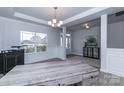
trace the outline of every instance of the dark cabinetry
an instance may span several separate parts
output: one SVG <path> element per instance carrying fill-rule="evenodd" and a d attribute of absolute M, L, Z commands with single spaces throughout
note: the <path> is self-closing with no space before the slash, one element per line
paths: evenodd
<path fill-rule="evenodd" d="M 0 73 L 4 72 L 3 71 L 3 56 L 4 55 L 0 54 Z"/>
<path fill-rule="evenodd" d="M 23 65 L 24 63 L 24 50 L 8 50 L 6 51 L 2 51 L 0 55 L 0 72 L 4 74 L 11 70 L 11 69 L 17 65 Z"/>
<path fill-rule="evenodd" d="M 86 57 L 93 58 L 100 59 L 100 48 L 98 47 L 84 47 L 83 50 L 83 56 Z"/>

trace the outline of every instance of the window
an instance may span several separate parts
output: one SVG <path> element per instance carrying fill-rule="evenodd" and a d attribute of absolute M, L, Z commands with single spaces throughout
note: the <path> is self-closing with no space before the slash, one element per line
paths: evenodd
<path fill-rule="evenodd" d="M 66 47 L 67 49 L 71 48 L 71 35 L 70 34 L 66 34 Z"/>
<path fill-rule="evenodd" d="M 21 38 L 21 43 L 24 49 L 25 49 L 25 53 L 29 53 L 36 52 L 46 51 L 47 47 L 47 34 L 43 33 L 38 33 L 26 31 L 22 31 L 20 32 Z"/>
<path fill-rule="evenodd" d="M 41 33 L 36 33 L 36 48 L 37 52 L 44 51 L 46 51 L 47 41 L 47 34 Z"/>
<path fill-rule="evenodd" d="M 32 42 L 32 37 L 36 34 L 34 32 L 22 31 L 21 32 L 21 43 L 23 47 L 24 48 L 26 53 L 36 52 L 35 51 L 35 45 L 33 41 Z"/>

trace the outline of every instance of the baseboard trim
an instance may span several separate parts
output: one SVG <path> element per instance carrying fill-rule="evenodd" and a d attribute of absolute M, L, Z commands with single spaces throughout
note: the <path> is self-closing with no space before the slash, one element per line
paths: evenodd
<path fill-rule="evenodd" d="M 120 71 L 112 70 L 108 71 L 109 73 L 122 77 L 124 77 L 124 73 Z"/>
<path fill-rule="evenodd" d="M 83 54 L 72 52 L 69 54 L 80 55 L 78 56 L 83 56 Z"/>
<path fill-rule="evenodd" d="M 120 71 L 112 70 L 110 70 L 100 69 L 101 72 L 109 73 L 115 75 L 122 77 L 124 77 L 124 73 Z"/>
<path fill-rule="evenodd" d="M 108 73 L 108 71 L 104 69 L 100 69 L 101 72 L 104 72 Z"/>

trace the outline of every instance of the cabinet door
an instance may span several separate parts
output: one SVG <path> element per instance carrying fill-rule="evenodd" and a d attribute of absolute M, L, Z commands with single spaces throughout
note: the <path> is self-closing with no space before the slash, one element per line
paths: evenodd
<path fill-rule="evenodd" d="M 93 57 L 93 48 L 88 47 L 88 57 Z"/>
<path fill-rule="evenodd" d="M 84 47 L 83 50 L 83 56 L 86 57 L 88 56 L 88 52 L 87 48 Z"/>
<path fill-rule="evenodd" d="M 17 65 L 24 65 L 24 50 L 21 50 L 16 53 L 17 57 Z"/>
<path fill-rule="evenodd" d="M 16 60 L 17 62 L 15 55 L 11 54 L 13 53 L 9 53 L 4 55 L 5 67 L 5 72 L 7 72 L 11 70 L 16 64 Z"/>
<path fill-rule="evenodd" d="M 0 73 L 4 72 L 3 71 L 3 56 L 4 55 L 0 54 Z"/>
<path fill-rule="evenodd" d="M 17 57 L 17 65 L 24 65 L 24 55 L 20 53 Z"/>
<path fill-rule="evenodd" d="M 93 51 L 93 57 L 95 58 L 99 58 L 100 54 L 99 52 L 99 48 L 94 48 Z"/>
<path fill-rule="evenodd" d="M 94 58 L 98 58 L 98 48 L 94 48 L 93 50 L 93 54 Z"/>

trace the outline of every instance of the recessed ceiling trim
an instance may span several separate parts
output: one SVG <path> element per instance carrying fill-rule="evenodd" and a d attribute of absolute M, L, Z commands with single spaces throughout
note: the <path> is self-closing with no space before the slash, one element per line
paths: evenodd
<path fill-rule="evenodd" d="M 16 12 L 15 11 L 14 16 L 22 19 L 24 19 L 29 20 L 34 22 L 43 24 L 48 25 L 47 21 L 33 17 L 22 13 Z"/>
<path fill-rule="evenodd" d="M 64 19 L 64 24 L 66 24 L 80 19 L 94 14 L 100 12 L 109 8 L 111 7 L 95 7 L 97 8 L 93 8 L 81 13 L 69 18 L 65 20 Z"/>

